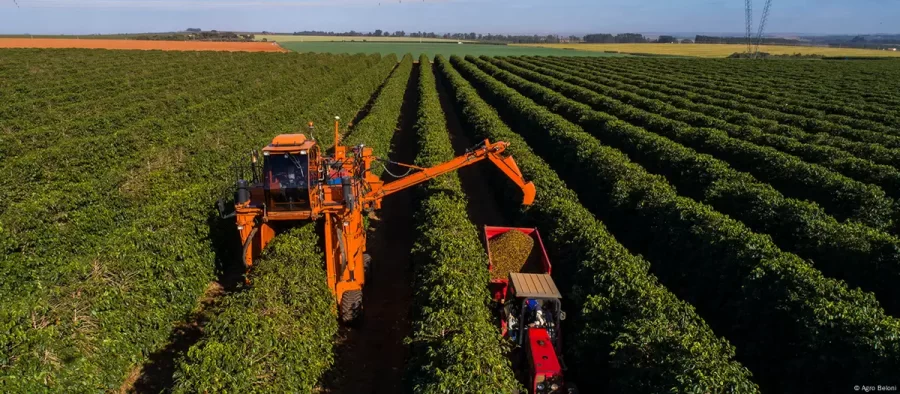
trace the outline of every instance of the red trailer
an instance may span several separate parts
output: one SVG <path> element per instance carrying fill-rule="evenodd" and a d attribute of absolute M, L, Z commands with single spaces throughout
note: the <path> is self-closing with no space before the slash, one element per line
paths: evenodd
<path fill-rule="evenodd" d="M 530 393 L 541 394 L 573 394 L 578 392 L 573 383 L 564 381 L 563 372 L 565 368 L 561 356 L 562 346 L 561 321 L 565 319 L 565 313 L 561 308 L 561 295 L 550 275 L 552 267 L 537 228 L 514 228 L 485 226 L 485 245 L 488 251 L 489 270 L 494 269 L 490 249 L 491 240 L 508 231 L 519 231 L 533 238 L 541 263 L 541 273 L 511 273 L 505 278 L 491 279 L 489 286 L 496 308 L 502 334 L 510 339 L 516 346 L 511 354 L 513 367 L 525 382 Z"/>
<path fill-rule="evenodd" d="M 529 236 L 534 239 L 535 247 L 539 248 L 541 264 L 543 269 L 541 273 L 551 274 L 552 266 L 549 259 L 537 228 L 519 228 L 505 227 L 485 226 L 484 230 L 485 246 L 490 245 L 491 240 L 509 231 L 519 231 Z M 509 281 L 509 277 L 505 278 L 491 279 L 489 287 L 494 301 L 501 301 L 506 297 Z M 493 271 L 492 256 L 489 248 L 487 248 L 489 267 L 489 271 Z"/>

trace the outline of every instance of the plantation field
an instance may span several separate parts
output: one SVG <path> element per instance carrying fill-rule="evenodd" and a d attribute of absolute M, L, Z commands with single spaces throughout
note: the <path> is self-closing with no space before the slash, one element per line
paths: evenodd
<path fill-rule="evenodd" d="M 490 56 L 578 56 L 599 57 L 626 56 L 618 54 L 609 54 L 601 52 L 579 51 L 550 48 L 510 46 L 505 45 L 465 44 L 434 42 L 430 43 L 406 42 L 306 42 L 288 41 L 290 42 L 278 42 L 283 48 L 303 53 L 359 53 L 372 54 L 376 53 L 387 54 L 392 53 L 398 56 L 408 53 L 420 53 L 428 55 L 429 59 L 433 59 L 435 55 L 440 54 L 446 56 L 455 55 L 464 56 L 468 55 L 479 56 L 483 55 Z"/>
<path fill-rule="evenodd" d="M 0 232 L 0 303 L 0 389 L 4 392 L 367 392 L 511 392 L 521 387 L 489 306 L 487 257 L 480 240 L 483 225 L 539 227 L 563 298 L 566 377 L 586 392 L 644 393 L 667 392 L 847 392 L 856 384 L 895 385 L 900 362 L 900 138 L 900 69 L 885 61 L 777 62 L 709 59 L 476 56 L 409 55 L 4 49 L 0 51 Z M 299 225 L 277 236 L 244 281 L 234 220 L 219 219 L 214 204 L 234 182 L 229 168 L 280 133 L 303 131 L 310 120 L 326 135 L 335 115 L 347 120 L 340 132 L 347 144 L 365 144 L 387 159 L 426 167 L 449 159 L 482 140 L 505 141 L 523 174 L 538 187 L 534 205 L 522 210 L 520 192 L 487 163 L 449 174 L 388 198 L 372 225 L 368 248 L 377 266 L 366 288 L 366 321 L 358 326 L 338 326 L 326 280 L 317 225 Z M 378 174 L 388 180 L 397 167 Z"/>
<path fill-rule="evenodd" d="M 734 44 L 654 44 L 650 43 L 630 44 L 578 44 L 513 44 L 514 46 L 562 49 L 572 49 L 580 51 L 614 51 L 624 53 L 650 54 L 714 58 L 723 58 L 736 53 L 746 52 L 746 46 Z M 813 54 L 836 57 L 900 57 L 900 52 L 852 48 L 838 48 L 770 45 L 760 45 L 759 50 L 774 55 L 791 55 L 798 54 L 809 55 Z"/>

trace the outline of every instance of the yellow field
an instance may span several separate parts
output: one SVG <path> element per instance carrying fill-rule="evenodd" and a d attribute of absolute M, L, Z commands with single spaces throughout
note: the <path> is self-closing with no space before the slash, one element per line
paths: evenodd
<path fill-rule="evenodd" d="M 314 42 L 349 41 L 353 40 L 359 42 L 365 40 L 368 42 L 420 42 L 420 39 L 409 37 L 389 37 L 351 36 L 306 36 L 284 35 L 265 35 L 257 34 L 254 39 L 261 42 L 265 37 L 268 41 L 289 42 Z M 459 40 L 435 38 L 422 38 L 421 42 L 458 42 Z M 467 42 L 465 39 L 460 41 Z"/>
<path fill-rule="evenodd" d="M 736 52 L 743 52 L 747 49 L 745 45 L 727 44 L 516 44 L 514 45 L 572 49 L 588 51 L 616 51 L 624 53 L 641 53 L 716 58 L 726 57 Z M 760 45 L 760 51 L 776 55 L 785 54 L 792 55 L 797 53 L 804 54 L 815 54 L 829 56 L 862 56 L 885 57 L 900 57 L 900 51 L 889 51 L 847 48 L 812 47 L 790 46 Z"/>

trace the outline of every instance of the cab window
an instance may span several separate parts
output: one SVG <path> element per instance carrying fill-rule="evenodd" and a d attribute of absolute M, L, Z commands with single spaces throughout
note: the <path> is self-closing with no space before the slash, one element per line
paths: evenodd
<path fill-rule="evenodd" d="M 283 154 L 271 154 L 266 161 L 266 182 L 269 187 L 286 188 L 308 188 L 308 159 L 307 155 L 285 153 Z"/>

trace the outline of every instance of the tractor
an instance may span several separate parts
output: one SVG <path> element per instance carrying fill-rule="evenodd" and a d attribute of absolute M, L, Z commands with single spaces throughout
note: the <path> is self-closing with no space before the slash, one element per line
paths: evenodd
<path fill-rule="evenodd" d="M 541 262 L 540 273 L 512 272 L 505 278 L 491 279 L 489 286 L 502 335 L 512 341 L 514 348 L 510 354 L 512 366 L 520 380 L 525 383 L 529 393 L 540 394 L 577 394 L 578 390 L 573 383 L 565 380 L 564 372 L 566 368 L 562 356 L 562 340 L 561 323 L 566 317 L 561 301 L 562 297 L 550 274 L 552 267 L 537 228 L 516 228 L 485 226 L 484 237 L 488 255 L 489 270 L 494 270 L 490 249 L 490 242 L 500 235 L 509 231 L 519 231 L 533 238 Z"/>

